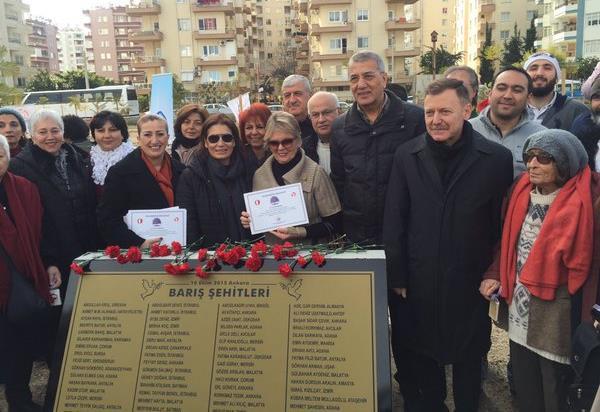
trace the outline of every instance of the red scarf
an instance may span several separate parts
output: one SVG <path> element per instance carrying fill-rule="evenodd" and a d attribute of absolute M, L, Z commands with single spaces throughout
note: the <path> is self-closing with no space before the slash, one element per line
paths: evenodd
<path fill-rule="evenodd" d="M 163 159 L 160 170 L 158 172 L 155 167 L 142 151 L 142 157 L 147 167 L 158 184 L 166 199 L 170 207 L 174 207 L 174 192 L 172 184 L 172 171 L 170 159 L 169 155 L 164 154 Z"/>
<path fill-rule="evenodd" d="M 49 288 L 49 279 L 41 258 L 39 250 L 41 237 L 42 221 L 42 208 L 39 194 L 36 186 L 24 178 L 13 175 L 7 172 L 0 182 L 6 191 L 11 213 L 14 219 L 14 224 L 4 209 L 0 208 L 0 242 L 5 252 L 11 259 L 16 268 L 24 277 L 30 281 L 40 296 L 50 301 Z M 10 275 L 8 266 L 4 260 L 0 258 L 0 306 L 7 304 L 10 288 Z"/>
<path fill-rule="evenodd" d="M 554 300 L 557 287 L 567 284 L 570 294 L 574 294 L 585 282 L 589 274 L 593 252 L 593 213 L 591 193 L 591 170 L 587 167 L 565 183 L 550 207 L 528 257 L 521 271 L 519 279 L 528 289 L 531 294 L 543 300 Z M 503 230 L 500 261 L 500 278 L 502 286 L 502 295 L 510 304 L 516 280 L 517 244 L 521 229 L 527 213 L 530 201 L 530 193 L 534 187 L 525 173 L 515 185 L 508 207 Z"/>

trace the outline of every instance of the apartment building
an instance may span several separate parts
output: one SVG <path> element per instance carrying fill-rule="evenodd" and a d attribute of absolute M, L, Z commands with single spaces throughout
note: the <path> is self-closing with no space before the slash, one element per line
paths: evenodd
<path fill-rule="evenodd" d="M 600 2 L 596 0 L 580 0 L 578 10 L 578 19 L 580 23 L 577 24 L 576 49 L 576 57 L 600 57 Z"/>
<path fill-rule="evenodd" d="M 481 21 L 483 21 L 483 29 L 485 26 L 485 17 L 480 19 L 480 5 L 479 0 L 456 0 L 456 15 L 455 52 L 459 51 L 463 52 L 462 64 L 467 65 L 477 70 L 479 66 L 478 54 L 481 43 L 485 40 L 485 33 L 482 29 Z M 482 3 L 487 0 L 481 0 Z"/>
<path fill-rule="evenodd" d="M 58 35 L 59 66 L 61 71 L 76 70 L 86 69 L 86 54 L 85 33 L 80 28 L 64 28 L 59 30 Z"/>
<path fill-rule="evenodd" d="M 283 60 L 293 58 L 295 51 L 295 43 L 292 36 L 293 29 L 292 24 L 295 14 L 293 7 L 293 0 L 269 0 L 255 1 L 247 2 L 253 7 L 252 13 L 257 17 L 251 21 L 253 39 L 255 39 L 255 47 L 256 53 L 252 59 L 256 65 L 256 70 L 259 75 L 264 75 L 270 73 Z"/>
<path fill-rule="evenodd" d="M 540 16 L 536 20 L 537 33 L 539 37 L 535 44 L 539 48 L 546 49 L 553 48 L 561 51 L 566 56 L 567 60 L 574 60 L 576 57 L 576 47 L 579 5 L 577 0 L 538 0 L 540 6 Z M 584 0 L 580 1 L 584 4 Z"/>
<path fill-rule="evenodd" d="M 413 12 L 417 19 L 421 19 L 421 29 L 415 32 L 416 40 L 416 44 L 420 44 L 426 48 L 427 46 L 431 47 L 431 33 L 435 30 L 438 34 L 436 46 L 443 47 L 451 53 L 456 53 L 456 19 L 457 21 L 456 6 L 457 0 L 428 0 L 418 2 L 413 5 Z"/>
<path fill-rule="evenodd" d="M 37 70 L 43 70 L 55 73 L 59 71 L 59 59 L 57 35 L 58 29 L 48 20 L 41 18 L 32 18 L 26 20 L 26 24 L 31 27 L 31 31 L 28 36 L 28 44 L 32 50 L 30 58 L 31 68 Z"/>
<path fill-rule="evenodd" d="M 24 14 L 29 12 L 29 6 L 21 0 L 0 0 L 0 45 L 6 49 L 6 53 L 3 58 L 17 64 L 20 68 L 20 72 L 10 76 L 6 76 L 2 80 L 8 87 L 24 87 L 26 83 L 26 79 L 34 72 L 29 68 L 30 64 L 31 49 L 28 45 L 28 36 L 32 28 L 26 24 L 24 18 Z"/>
<path fill-rule="evenodd" d="M 244 0 L 186 0 L 168 1 L 144 0 L 136 6 L 126 7 L 127 16 L 141 19 L 141 28 L 130 31 L 129 40 L 143 46 L 143 53 L 133 64 L 135 70 L 144 70 L 146 81 L 150 82 L 153 74 L 164 72 L 171 72 L 178 76 L 188 90 L 194 91 L 199 83 L 224 82 L 238 82 L 244 86 L 249 86 L 256 78 L 254 65 L 247 58 L 250 54 L 252 39 L 249 35 L 252 10 Z"/>
<path fill-rule="evenodd" d="M 352 100 L 348 80 L 348 60 L 354 52 L 361 50 L 373 50 L 383 57 L 392 82 L 411 86 L 414 66 L 410 60 L 422 54 L 414 32 L 421 27 L 421 20 L 416 18 L 418 11 L 411 7 L 416 1 L 410 0 L 296 0 L 297 17 L 295 23 L 298 52 L 297 56 L 299 71 L 308 74 L 317 89 L 335 92 L 343 100 Z"/>
<path fill-rule="evenodd" d="M 135 63 L 143 53 L 143 47 L 132 42 L 129 38 L 131 32 L 139 31 L 142 25 L 141 19 L 126 13 L 126 7 L 111 7 L 86 10 L 83 12 L 89 19 L 85 26 L 89 29 L 89 34 L 86 38 L 87 42 L 86 49 L 88 69 L 101 76 L 109 78 L 120 84 L 131 84 L 145 81 L 145 73 L 139 68 L 135 68 Z"/>

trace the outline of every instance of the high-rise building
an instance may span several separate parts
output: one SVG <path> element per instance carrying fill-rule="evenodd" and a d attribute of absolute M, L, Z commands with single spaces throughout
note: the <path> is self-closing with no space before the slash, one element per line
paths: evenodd
<path fill-rule="evenodd" d="M 140 57 L 143 52 L 143 47 L 133 43 L 130 39 L 130 33 L 138 31 L 142 25 L 141 19 L 135 16 L 131 16 L 126 13 L 126 7 L 109 7 L 83 11 L 90 21 L 85 24 L 89 31 L 86 47 L 89 68 L 97 74 L 111 79 L 120 84 L 128 84 L 144 82 L 145 78 L 143 70 L 135 67 L 135 63 Z"/>
<path fill-rule="evenodd" d="M 576 56 L 576 48 L 578 17 L 579 4 L 577 0 L 538 0 L 541 6 L 540 16 L 536 21 L 538 33 L 538 39 L 536 46 L 543 49 L 555 48 L 559 50 L 566 56 L 567 60 L 574 60 Z"/>
<path fill-rule="evenodd" d="M 421 29 L 415 32 L 415 36 L 418 38 L 417 43 L 423 46 L 431 47 L 431 34 L 434 30 L 438 34 L 436 46 L 441 47 L 452 53 L 456 53 L 456 0 L 431 0 L 429 1 L 420 1 L 413 6 L 421 21 Z"/>
<path fill-rule="evenodd" d="M 28 37 L 28 44 L 32 49 L 32 53 L 30 57 L 31 65 L 32 69 L 48 71 L 54 73 L 59 72 L 59 61 L 57 36 L 58 28 L 48 20 L 41 18 L 30 18 L 25 21 L 32 29 Z"/>
<path fill-rule="evenodd" d="M 577 57 L 600 57 L 600 2 L 596 0 L 580 0 L 579 5 L 578 14 L 579 24 L 577 24 L 577 49 L 576 53 Z"/>
<path fill-rule="evenodd" d="M 480 30 L 479 19 L 480 6 L 478 0 L 456 0 L 456 17 L 455 50 L 463 52 L 462 64 L 475 68 L 479 67 L 478 52 L 480 45 L 480 37 L 479 32 Z"/>
<path fill-rule="evenodd" d="M 86 52 L 85 35 L 82 29 L 76 28 L 65 28 L 58 31 L 59 55 L 59 66 L 61 71 L 76 70 L 86 69 Z"/>
<path fill-rule="evenodd" d="M 253 28 L 256 41 L 255 48 L 256 53 L 253 59 L 257 66 L 257 72 L 261 75 L 265 75 L 271 73 L 284 65 L 288 61 L 292 61 L 295 53 L 296 45 L 292 36 L 292 21 L 294 12 L 292 5 L 292 0 L 263 0 L 261 1 L 252 1 L 256 15 L 256 19 L 253 23 Z"/>
<path fill-rule="evenodd" d="M 127 16 L 141 18 L 141 28 L 130 31 L 129 40 L 143 46 L 143 53 L 133 64 L 134 69 L 145 71 L 146 82 L 150 82 L 153 74 L 164 72 L 171 72 L 178 76 L 188 90 L 194 91 L 199 83 L 224 82 L 239 82 L 240 86 L 248 87 L 254 80 L 256 76 L 254 65 L 247 59 L 251 54 L 252 37 L 248 30 L 251 17 L 251 9 L 244 0 L 190 0 L 170 1 L 142 0 L 139 5 L 127 7 Z"/>
<path fill-rule="evenodd" d="M 4 47 L 6 52 L 3 58 L 19 65 L 19 72 L 5 77 L 1 80 L 9 87 L 24 87 L 27 79 L 33 72 L 30 68 L 30 61 L 31 49 L 28 45 L 28 36 L 31 30 L 24 20 L 24 14 L 29 11 L 29 6 L 21 0 L 0 0 L 0 46 Z"/>
<path fill-rule="evenodd" d="M 300 72 L 308 73 L 314 87 L 323 90 L 334 92 L 343 100 L 352 99 L 348 79 L 348 59 L 358 50 L 373 50 L 383 57 L 392 82 L 407 85 L 412 84 L 415 58 L 421 54 L 420 39 L 413 33 L 422 26 L 418 15 L 418 8 L 411 7 L 415 0 L 333 0 L 295 0 L 295 7 L 298 13 L 295 26 L 298 49 L 297 59 Z"/>

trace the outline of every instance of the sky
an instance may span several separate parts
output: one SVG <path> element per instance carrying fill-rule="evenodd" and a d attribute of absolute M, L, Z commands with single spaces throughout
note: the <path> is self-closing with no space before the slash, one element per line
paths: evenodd
<path fill-rule="evenodd" d="M 82 27 L 87 20 L 81 12 L 86 9 L 90 9 L 98 6 L 123 5 L 130 3 L 126 0 L 35 0 L 23 0 L 24 3 L 29 4 L 31 15 L 35 17 L 43 17 L 52 20 L 58 27 L 74 26 Z"/>

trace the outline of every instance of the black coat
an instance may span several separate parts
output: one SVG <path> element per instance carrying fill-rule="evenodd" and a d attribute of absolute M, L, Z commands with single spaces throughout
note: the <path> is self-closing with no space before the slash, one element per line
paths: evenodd
<path fill-rule="evenodd" d="M 95 213 L 96 205 L 95 187 L 87 164 L 71 145 L 63 144 L 63 148 L 67 151 L 67 170 L 69 181 L 69 187 L 64 183 L 54 165 L 55 157 L 29 142 L 23 149 L 10 163 L 10 171 L 15 174 L 26 178 L 35 184 L 39 191 L 44 212 L 44 227 L 41 253 L 45 263 L 56 265 L 61 271 L 64 281 L 68 272 L 68 268 L 73 259 L 89 251 L 95 251 L 99 246 Z"/>
<path fill-rule="evenodd" d="M 444 189 L 437 169 L 424 135 L 405 144 L 395 154 L 389 185 L 385 214 L 384 238 L 390 287 L 407 289 L 405 318 L 399 327 L 404 331 L 404 344 L 416 351 L 445 364 L 457 362 L 467 355 L 483 354 L 489 347 L 490 322 L 487 313 L 488 305 L 478 291 L 484 273 L 492 262 L 493 250 L 501 236 L 501 210 L 502 200 L 512 181 L 512 156 L 509 150 L 484 138 L 465 122 L 465 133 L 472 133 L 472 143 L 464 148 L 466 151 Z"/>
<path fill-rule="evenodd" d="M 256 167 L 255 159 L 238 156 L 237 161 L 241 162 L 240 173 L 236 177 L 237 182 L 224 182 L 218 186 L 214 181 L 217 177 L 212 176 L 209 171 L 207 154 L 204 152 L 199 154 L 183 172 L 180 179 L 177 191 L 178 205 L 187 210 L 187 237 L 189 245 L 204 236 L 202 243 L 195 246 L 202 247 L 209 247 L 217 243 L 221 243 L 227 239 L 234 239 L 239 236 L 229 233 L 225 220 L 230 217 L 224 215 L 227 213 L 231 213 L 237 204 L 243 205 L 243 193 L 252 191 L 252 180 Z M 241 198 L 224 205 L 221 199 L 228 197 L 228 194 L 216 192 L 224 187 L 233 187 L 242 188 Z M 235 220 L 245 234 L 246 239 L 250 237 L 250 232 L 242 229 L 239 220 L 241 210 L 235 212 Z M 249 156 L 254 154 L 248 152 Z"/>
<path fill-rule="evenodd" d="M 154 177 L 149 170 L 141 156 L 141 149 L 137 148 L 109 169 L 105 181 L 103 193 L 97 212 L 100 232 L 107 244 L 120 246 L 122 248 L 127 248 L 131 246 L 140 246 L 145 240 L 128 229 L 123 219 L 129 210 L 146 209 L 162 209 L 170 206 Z M 182 164 L 171 158 L 173 190 L 175 194 L 179 178 L 184 168 Z"/>
<path fill-rule="evenodd" d="M 316 163 L 319 164 L 319 157 L 317 149 L 319 137 L 315 133 L 306 137 L 302 138 L 302 149 L 304 150 L 306 155 Z"/>
<path fill-rule="evenodd" d="M 383 115 L 373 126 L 364 121 L 359 112 L 356 103 L 344 114 L 335 120 L 331 139 L 331 177 L 342 205 L 344 221 L 344 230 L 349 240 L 356 242 L 370 241 L 380 244 L 382 239 L 383 216 L 388 180 L 394 154 L 398 147 L 409 140 L 425 132 L 424 116 L 423 109 L 415 105 L 404 102 L 389 92 L 390 105 Z"/>
<path fill-rule="evenodd" d="M 584 113 L 578 116 L 574 121 L 570 131 L 576 136 L 577 136 L 583 145 L 588 155 L 588 163 L 592 170 L 599 172 L 596 168 L 595 161 L 596 155 L 598 151 L 598 143 L 600 140 L 600 125 L 596 124 L 593 120 L 589 111 L 588 113 Z"/>

